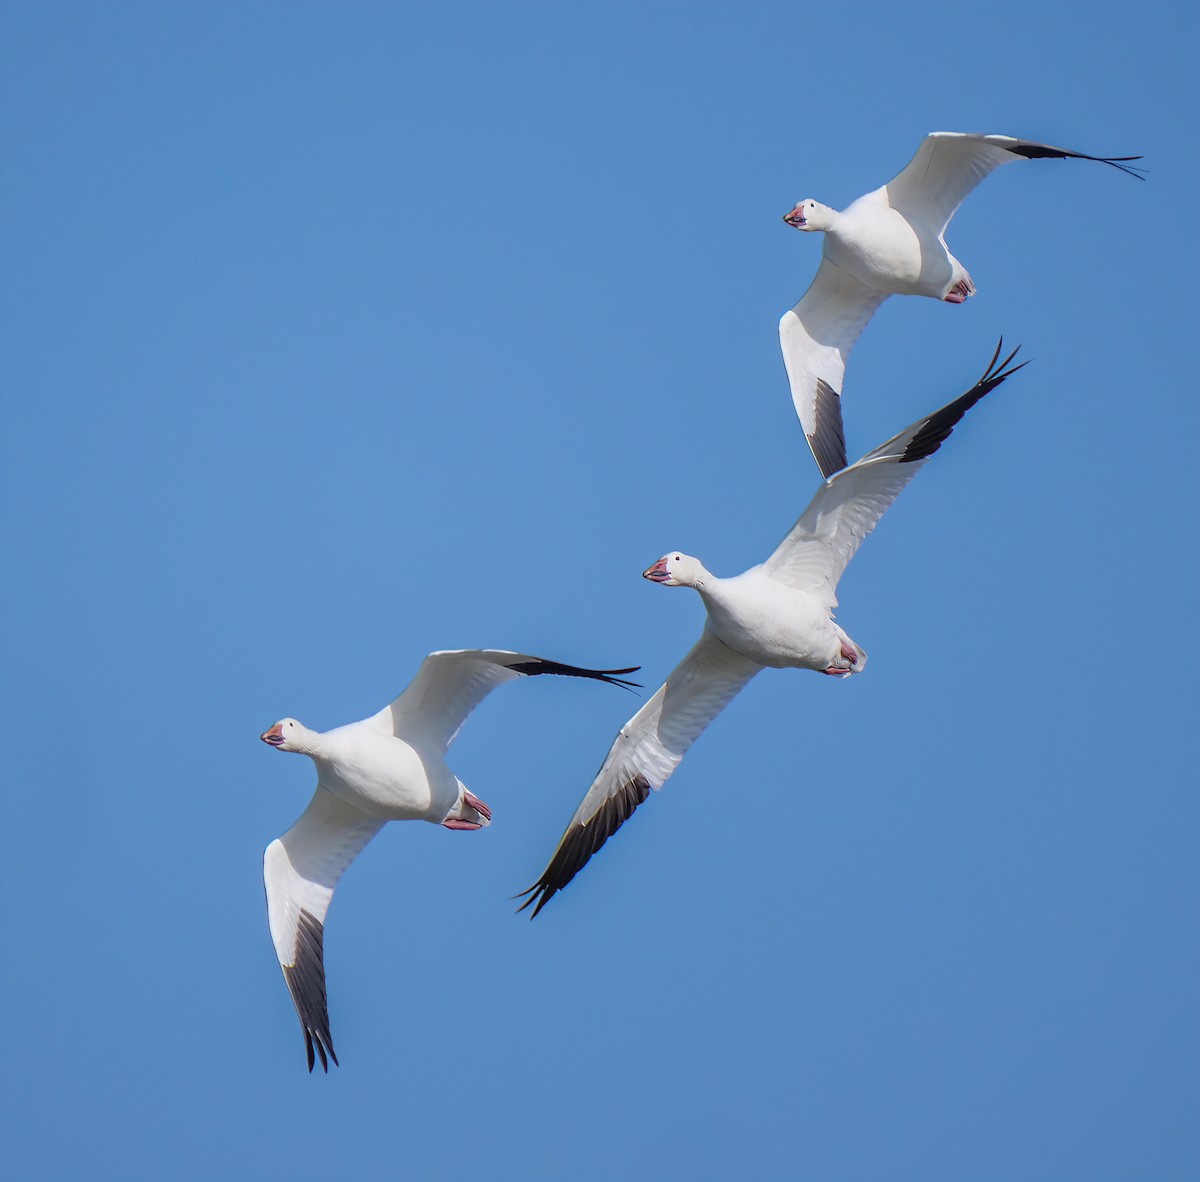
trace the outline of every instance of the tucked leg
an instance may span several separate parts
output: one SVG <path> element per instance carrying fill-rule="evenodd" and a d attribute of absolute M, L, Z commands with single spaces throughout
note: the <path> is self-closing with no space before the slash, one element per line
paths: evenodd
<path fill-rule="evenodd" d="M 847 640 L 843 639 L 840 644 L 840 656 L 842 660 L 848 662 L 851 667 L 856 666 L 859 661 L 859 651 Z M 820 672 L 833 676 L 849 676 L 853 669 L 847 667 L 839 662 L 836 662 Z"/>
<path fill-rule="evenodd" d="M 492 814 L 488 805 L 464 787 L 460 802 L 453 813 L 443 820 L 442 825 L 451 830 L 467 831 L 480 829 L 490 823 Z"/>
<path fill-rule="evenodd" d="M 976 289 L 969 275 L 963 270 L 962 276 L 957 283 L 953 284 L 942 298 L 944 302 L 955 304 L 965 303 L 966 299 L 975 294 Z"/>

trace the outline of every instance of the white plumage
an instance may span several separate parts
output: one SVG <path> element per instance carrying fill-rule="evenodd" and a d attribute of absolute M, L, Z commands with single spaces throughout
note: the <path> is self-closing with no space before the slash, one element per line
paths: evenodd
<path fill-rule="evenodd" d="M 544 872 L 526 894 L 535 916 L 556 892 L 561 891 L 654 789 L 661 788 L 697 737 L 751 678 L 765 667 L 802 668 L 846 678 L 866 667 L 866 653 L 833 619 L 838 581 L 855 552 L 908 482 L 940 446 L 968 410 L 1021 366 L 1009 367 L 1015 352 L 999 362 L 999 347 L 983 376 L 966 394 L 914 424 L 825 482 L 772 555 L 763 563 L 729 579 L 715 577 L 696 559 L 676 551 L 666 555 L 643 573 L 646 578 L 665 585 L 693 587 L 701 596 L 708 614 L 701 638 L 644 707 L 622 727 L 597 775 L 573 815 Z"/>
<path fill-rule="evenodd" d="M 814 280 L 799 302 L 782 317 L 779 325 L 780 343 L 796 410 L 822 475 L 827 477 L 847 464 L 840 402 L 845 366 L 853 346 L 880 304 L 891 294 L 921 295 L 960 304 L 976 292 L 970 275 L 945 245 L 944 232 L 957 207 L 982 179 L 1000 165 L 1021 159 L 1074 158 L 1105 162 L 1135 177 L 1141 171 L 1126 164 L 1141 157 L 1098 157 L 1007 136 L 937 132 L 927 136 L 906 168 L 888 184 L 858 198 L 841 213 L 810 198 L 798 203 L 783 219 L 797 229 L 824 232 L 822 263 Z"/>
<path fill-rule="evenodd" d="M 491 810 L 456 778 L 444 761 L 447 750 L 470 713 L 494 687 L 521 677 L 548 674 L 582 677 L 628 686 L 619 676 L 635 669 L 591 670 L 501 650 L 463 650 L 430 653 L 409 687 L 383 710 L 364 720 L 319 733 L 290 718 L 282 719 L 260 737 L 272 747 L 308 755 L 317 767 L 318 784 L 311 802 L 294 826 L 266 848 L 264 873 L 271 938 L 304 1031 L 309 1070 L 314 1069 L 314 1047 L 326 1071 L 330 1057 L 337 1064 L 330 1031 L 323 960 L 323 924 L 335 888 L 343 872 L 386 822 L 393 820 L 423 820 L 457 830 L 476 830 L 490 823 Z"/>

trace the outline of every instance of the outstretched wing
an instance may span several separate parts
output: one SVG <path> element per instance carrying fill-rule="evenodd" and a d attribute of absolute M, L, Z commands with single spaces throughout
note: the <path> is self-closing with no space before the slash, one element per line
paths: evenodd
<path fill-rule="evenodd" d="M 1141 170 L 1126 163 L 1142 157 L 1099 157 L 1008 136 L 945 132 L 935 132 L 925 137 L 912 160 L 886 187 L 889 204 L 911 220 L 921 222 L 941 234 L 963 200 L 994 168 L 1020 159 L 1071 158 L 1104 162 L 1142 180 Z"/>
<path fill-rule="evenodd" d="M 853 345 L 887 294 L 872 290 L 826 258 L 801 300 L 779 320 L 780 344 L 795 406 L 818 467 L 826 478 L 847 465 L 840 399 L 846 362 Z"/>
<path fill-rule="evenodd" d="M 821 596 L 831 611 L 836 605 L 836 586 L 844 570 L 862 542 L 919 469 L 935 453 L 969 409 L 1023 365 L 1010 366 L 1017 349 L 1000 362 L 1002 339 L 985 373 L 969 391 L 941 409 L 911 425 L 849 467 L 837 473 L 820 488 L 807 509 L 763 566 L 769 575 L 779 581 Z"/>
<path fill-rule="evenodd" d="M 645 706 L 622 727 L 596 777 L 573 816 L 543 874 L 534 886 L 521 894 L 530 896 L 520 910 L 534 904 L 533 918 L 557 891 L 561 891 L 655 788 L 662 788 L 692 743 L 761 667 L 706 632 Z"/>
<path fill-rule="evenodd" d="M 472 711 L 497 686 L 521 677 L 547 674 L 588 678 L 633 689 L 637 683 L 625 681 L 619 675 L 635 672 L 639 667 L 610 670 L 594 670 L 567 665 L 533 656 L 500 650 L 458 650 L 435 652 L 426 657 L 413 681 L 392 703 L 367 721 L 378 730 L 401 737 L 420 734 L 425 741 L 434 740 L 447 749 Z"/>
<path fill-rule="evenodd" d="M 309 1071 L 314 1068 L 314 1043 L 325 1071 L 330 1057 L 337 1064 L 330 1031 L 323 960 L 323 925 L 332 894 L 343 872 L 384 824 L 347 805 L 319 785 L 311 802 L 294 826 L 267 847 L 264 859 L 264 874 L 270 930 L 281 968 L 304 1031 Z"/>

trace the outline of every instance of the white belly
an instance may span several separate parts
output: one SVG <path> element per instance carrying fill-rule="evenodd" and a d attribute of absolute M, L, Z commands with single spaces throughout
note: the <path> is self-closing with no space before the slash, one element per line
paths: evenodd
<path fill-rule="evenodd" d="M 824 253 L 833 262 L 871 288 L 891 294 L 915 294 L 941 298 L 949 287 L 954 270 L 953 260 L 936 234 L 913 226 L 900 214 L 881 202 L 864 198 L 850 206 L 839 218 L 837 226 L 825 234 Z"/>
<path fill-rule="evenodd" d="M 333 794 L 369 816 L 390 820 L 421 819 L 440 822 L 457 800 L 460 786 L 440 755 L 422 754 L 402 740 L 355 724 L 326 734 L 326 749 L 317 760 L 321 783 Z"/>
<path fill-rule="evenodd" d="M 751 571 L 734 579 L 722 580 L 716 594 L 703 594 L 709 614 L 708 626 L 715 635 L 735 651 L 767 667 L 795 667 L 824 671 L 840 654 L 840 636 L 826 609 L 810 595 Z"/>

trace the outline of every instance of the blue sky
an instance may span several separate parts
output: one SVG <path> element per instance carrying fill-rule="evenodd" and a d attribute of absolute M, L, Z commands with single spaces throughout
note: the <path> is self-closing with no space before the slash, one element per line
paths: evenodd
<path fill-rule="evenodd" d="M 692 5 L 65 4 L 3 5 L 3 296 L 6 816 L 2 829 L 7 1159 L 20 1178 L 823 1179 L 1185 1179 L 1197 1173 L 1195 662 L 1194 160 L 1189 17 L 1158 3 L 1107 20 L 1093 6 Z M 814 274 L 821 244 L 779 221 L 802 196 L 839 206 L 893 176 L 932 129 L 1006 132 L 1095 153 L 1146 154 L 1146 184 L 1080 161 L 1013 164 L 976 191 L 947 235 L 980 290 L 965 307 L 891 300 L 864 334 L 846 376 L 848 448 L 854 458 L 971 384 L 1003 332 L 1033 363 L 979 407 L 890 512 L 843 579 L 839 620 L 872 657 L 868 673 L 845 683 L 793 671 L 759 676 L 702 738 L 671 782 L 532 925 L 508 898 L 535 879 L 633 700 L 604 685 L 539 679 L 498 690 L 468 723 L 450 763 L 496 814 L 483 834 L 391 825 L 344 878 L 326 927 L 332 1022 L 342 1069 L 313 1078 L 266 930 L 260 854 L 307 803 L 311 765 L 267 751 L 256 736 L 285 713 L 322 729 L 378 710 L 437 647 L 506 647 L 591 666 L 639 663 L 656 686 L 699 633 L 701 604 L 638 577 L 666 550 L 681 547 L 725 575 L 762 559 L 809 501 L 817 476 L 792 410 L 774 327 Z"/>

